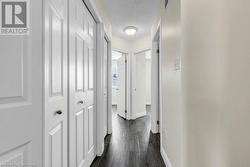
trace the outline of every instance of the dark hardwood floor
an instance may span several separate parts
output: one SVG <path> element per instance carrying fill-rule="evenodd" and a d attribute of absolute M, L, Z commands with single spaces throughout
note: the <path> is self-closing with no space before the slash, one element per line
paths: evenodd
<path fill-rule="evenodd" d="M 97 157 L 92 164 L 91 167 L 165 167 L 163 160 L 160 154 L 160 138 L 159 134 L 152 134 L 150 131 L 150 116 L 146 116 L 132 121 L 125 120 L 119 116 L 114 112 L 113 117 L 113 134 L 106 136 L 105 141 L 105 149 L 103 154 L 101 157 Z"/>

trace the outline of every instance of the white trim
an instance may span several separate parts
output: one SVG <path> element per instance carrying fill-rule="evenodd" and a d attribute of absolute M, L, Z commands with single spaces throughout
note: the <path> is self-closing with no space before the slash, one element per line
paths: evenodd
<path fill-rule="evenodd" d="M 162 129 L 163 131 L 162 124 L 163 126 L 162 119 L 163 121 L 162 116 L 162 102 L 163 104 L 162 97 L 162 71 L 161 64 L 162 64 L 161 62 L 162 52 L 161 52 L 163 47 L 162 44 L 162 25 L 160 21 L 159 32 L 159 46 L 160 50 L 159 59 L 159 99 L 160 97 L 159 101 L 160 103 L 159 107 L 160 121 L 160 125 L 159 129 L 160 133 L 160 149 L 163 150 L 163 138 L 162 131 L 163 133 Z"/>
<path fill-rule="evenodd" d="M 100 13 L 99 13 L 95 3 L 93 0 L 83 0 L 83 1 L 94 18 L 97 24 L 98 23 L 104 23 L 104 20 L 103 22 L 102 17 Z M 111 41 L 112 37 L 112 34 L 107 33 L 108 31 L 106 26 L 104 25 L 103 24 L 104 28 L 104 32 L 107 34 L 105 34 L 110 41 Z"/>
<path fill-rule="evenodd" d="M 111 134 L 112 132 L 112 91 L 111 70 L 111 65 L 112 61 L 111 54 L 111 41 L 105 32 L 103 23 L 98 23 L 97 26 L 97 57 L 96 62 L 97 60 L 97 66 L 96 79 L 98 79 L 96 92 L 97 96 L 97 111 L 96 109 L 97 116 L 96 114 L 97 120 L 97 129 L 96 127 L 97 140 L 96 144 L 97 156 L 101 156 L 104 150 L 104 139 L 107 134 Z M 108 43 L 108 63 L 107 74 L 108 72 L 107 78 L 108 76 L 107 83 L 107 101 L 108 105 L 106 106 L 104 103 L 104 75 L 103 71 L 105 67 L 104 66 L 104 43 L 106 39 Z M 108 121 L 104 120 L 104 115 L 103 108 L 107 106 L 107 117 Z M 105 125 L 107 128 L 107 132 L 108 133 L 104 132 L 105 128 L 104 129 Z M 108 123 L 107 125 L 105 124 Z"/>
<path fill-rule="evenodd" d="M 102 21 L 103 23 L 102 18 L 99 12 L 98 11 L 96 6 L 93 0 L 83 0 L 83 1 L 94 18 L 97 24 L 98 23 L 102 23 Z"/>
<path fill-rule="evenodd" d="M 97 142 L 96 143 L 96 150 L 97 156 L 101 156 L 104 150 L 104 139 L 107 134 L 104 131 L 104 127 L 107 126 L 107 133 L 110 134 L 112 133 L 112 91 L 111 70 L 111 65 L 112 61 L 111 54 L 111 41 L 106 32 L 104 31 L 104 27 L 103 23 L 98 23 L 97 26 L 97 57 L 96 61 L 97 65 L 96 70 L 96 81 L 98 78 L 98 82 L 96 84 L 96 94 L 97 104 L 96 117 L 97 121 L 96 124 L 96 132 L 97 136 L 96 137 Z M 108 44 L 108 66 L 107 70 L 108 74 L 107 87 L 107 101 L 108 105 L 106 106 L 104 103 L 104 78 L 103 74 L 104 64 L 104 41 L 107 40 Z M 104 114 L 103 109 L 105 107 L 107 107 L 107 111 L 108 125 L 106 125 L 107 121 L 103 119 L 105 118 L 103 114 Z"/>
<path fill-rule="evenodd" d="M 107 94 L 108 102 L 107 100 L 108 106 L 107 105 L 108 109 L 108 134 L 112 134 L 112 52 L 111 39 L 108 35 L 106 30 L 104 29 L 105 34 L 105 38 L 108 42 L 108 55 L 107 55 L 108 57 L 107 62 L 108 60 L 107 67 L 108 65 L 107 70 L 107 74 L 108 72 L 107 76 L 108 80 L 106 81 L 108 82 L 107 85 Z"/>
<path fill-rule="evenodd" d="M 151 40 L 156 40 L 156 35 L 158 32 L 161 26 L 161 20 L 160 18 L 157 24 L 157 28 L 152 30 L 152 31 L 151 35 L 154 35 L 150 37 L 153 39 Z M 154 25 L 153 24 L 153 26 L 154 26 Z"/>
<path fill-rule="evenodd" d="M 103 101 L 104 97 L 103 92 L 103 84 L 104 86 L 102 74 L 103 65 L 103 61 L 104 41 L 104 30 L 103 25 L 102 23 L 98 23 L 97 26 L 97 48 L 96 67 L 96 81 L 97 81 L 98 78 L 98 82 L 96 82 L 96 118 L 97 119 L 96 126 L 96 135 L 97 133 L 96 140 L 96 152 L 97 156 L 101 156 L 104 150 L 104 141 L 103 132 L 104 122 L 102 114 L 104 113 L 102 112 L 103 106 Z"/>
<path fill-rule="evenodd" d="M 145 47 L 147 48 L 140 49 L 133 51 L 133 55 L 145 52 L 152 50 L 150 47 Z"/>
<path fill-rule="evenodd" d="M 136 115 L 136 119 L 147 115 L 146 112 L 146 111 L 138 113 L 134 114 Z"/>
<path fill-rule="evenodd" d="M 109 45 L 109 52 L 111 56 L 111 38 L 107 32 L 106 30 L 107 30 L 103 23 L 102 17 L 98 11 L 94 1 L 90 0 L 83 0 L 88 9 L 94 18 L 97 24 L 96 43 L 96 50 L 97 54 L 96 61 L 96 73 L 95 71 L 96 77 L 94 78 L 100 80 L 100 78 L 104 78 L 102 76 L 103 60 L 104 42 L 104 38 L 108 39 Z M 103 124 L 104 122 L 102 114 L 103 100 L 103 79 L 101 79 L 101 82 L 97 82 L 96 85 L 95 94 L 96 108 L 96 121 L 95 125 L 96 133 L 96 152 L 97 156 L 101 156 L 104 150 L 104 142 L 103 129 L 104 125 Z M 111 96 L 109 93 L 112 92 L 112 80 L 108 81 L 108 118 L 108 134 L 112 134 L 112 93 Z M 111 91 L 109 86 L 111 83 Z M 111 63 L 108 59 L 108 63 L 110 64 Z M 111 71 L 111 66 L 109 70 L 107 71 Z"/>
<path fill-rule="evenodd" d="M 112 51 L 115 51 L 127 54 L 131 53 L 129 51 L 117 48 L 112 48 Z"/>
<path fill-rule="evenodd" d="M 151 76 L 151 80 L 154 81 L 159 81 L 157 82 L 152 82 L 151 85 L 151 128 L 152 133 L 158 133 L 160 132 L 162 134 L 160 131 L 162 125 L 161 114 L 161 101 L 160 82 L 161 78 L 160 76 L 161 72 L 160 67 L 161 61 L 160 59 L 161 55 L 161 51 L 158 57 L 157 52 L 157 46 L 158 44 L 161 45 L 161 41 L 160 36 L 161 36 L 160 32 L 161 30 L 160 25 L 161 27 L 160 21 L 159 24 L 152 39 L 152 48 L 151 67 L 151 72 L 152 72 Z M 155 74 L 156 70 L 157 71 L 159 72 L 158 77 Z M 157 124 L 158 119 L 160 121 L 160 125 Z M 160 51 L 161 50 L 161 46 L 159 46 Z"/>
<path fill-rule="evenodd" d="M 162 148 L 160 152 L 161 152 L 161 155 L 163 159 L 166 166 L 167 167 L 172 167 L 172 165 L 167 155 L 167 154 L 163 148 Z"/>

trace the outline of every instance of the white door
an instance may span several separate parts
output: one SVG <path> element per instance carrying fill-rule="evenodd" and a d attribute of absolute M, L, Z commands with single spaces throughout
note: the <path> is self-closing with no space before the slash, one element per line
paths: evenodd
<path fill-rule="evenodd" d="M 45 105 L 44 110 L 45 123 L 44 134 L 44 157 L 45 161 L 44 166 L 47 167 L 67 167 L 67 136 L 68 138 L 67 130 L 68 126 L 67 91 L 67 25 L 67 0 L 45 0 L 45 8 L 44 6 L 45 21 L 44 25 L 45 31 L 44 33 L 45 37 L 44 45 L 45 49 L 44 56 L 44 101 Z"/>
<path fill-rule="evenodd" d="M 105 37 L 104 42 L 104 61 L 103 65 L 104 63 L 104 70 L 103 68 L 104 75 L 103 73 L 104 79 L 103 78 L 104 83 L 104 109 L 103 107 L 104 115 L 104 135 L 105 137 L 108 132 L 108 42 Z"/>
<path fill-rule="evenodd" d="M 125 86 L 126 78 L 125 65 L 126 67 L 125 60 L 126 60 L 124 54 L 122 57 L 117 60 L 117 72 L 118 76 L 117 83 L 117 112 L 121 117 L 126 118 L 126 112 L 125 114 L 126 106 L 125 101 L 126 97 L 125 92 L 126 90 Z"/>
<path fill-rule="evenodd" d="M 32 30 L 29 35 L 22 36 L 16 35 L 4 36 L 0 35 L 0 117 L 0 167 L 15 166 L 33 166 L 42 167 L 42 123 L 43 119 L 42 110 L 43 107 L 42 102 L 42 61 L 43 63 L 41 32 L 42 32 L 41 9 L 41 3 L 34 1 L 30 1 L 30 12 L 34 14 L 30 16 L 30 27 Z"/>
<path fill-rule="evenodd" d="M 140 52 L 142 53 L 135 54 L 134 57 L 135 63 L 135 67 L 132 74 L 133 75 L 133 79 L 135 80 L 133 88 L 133 107 L 134 105 L 133 112 L 135 118 L 146 115 L 146 75 L 146 63 L 145 52 Z"/>
<path fill-rule="evenodd" d="M 82 1 L 83 0 L 70 0 L 69 7 L 69 167 L 89 167 L 96 156 L 95 151 L 95 130 L 94 95 L 94 64 L 95 42 L 96 24 Z"/>

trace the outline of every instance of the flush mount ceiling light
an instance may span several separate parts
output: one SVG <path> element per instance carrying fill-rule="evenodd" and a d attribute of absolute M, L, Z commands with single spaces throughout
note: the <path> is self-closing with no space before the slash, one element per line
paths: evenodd
<path fill-rule="evenodd" d="M 132 26 L 127 26 L 129 27 L 124 28 L 124 32 L 129 36 L 134 36 L 136 33 L 138 29 L 136 27 Z"/>

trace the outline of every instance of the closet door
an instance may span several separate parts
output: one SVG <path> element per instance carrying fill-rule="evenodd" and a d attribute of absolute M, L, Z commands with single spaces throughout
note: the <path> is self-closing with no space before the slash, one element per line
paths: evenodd
<path fill-rule="evenodd" d="M 45 20 L 44 29 L 45 41 L 44 45 L 45 49 L 44 56 L 44 101 L 45 105 L 44 110 L 44 132 L 44 151 L 45 167 L 67 167 L 67 130 L 68 126 L 67 121 L 68 117 L 67 116 L 67 72 L 67 0 L 45 0 Z"/>
<path fill-rule="evenodd" d="M 0 167 L 15 166 L 33 166 L 42 167 L 42 87 L 42 56 L 42 42 L 41 38 L 42 30 L 42 20 L 41 22 L 42 14 L 42 1 L 30 1 L 30 6 L 29 10 L 32 15 L 30 15 L 30 31 L 29 35 L 1 35 L 0 38 Z"/>
<path fill-rule="evenodd" d="M 70 0 L 69 15 L 69 76 L 69 122 L 69 150 L 69 167 L 89 167 L 96 156 L 95 151 L 95 127 L 94 98 L 94 57 L 96 25 L 92 17 L 86 8 L 82 0 Z"/>

